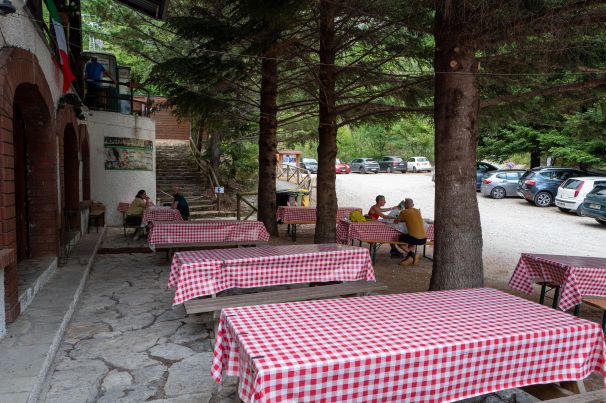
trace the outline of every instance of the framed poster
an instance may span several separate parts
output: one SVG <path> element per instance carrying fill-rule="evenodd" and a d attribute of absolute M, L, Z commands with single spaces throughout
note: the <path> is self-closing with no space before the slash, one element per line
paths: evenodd
<path fill-rule="evenodd" d="M 153 171 L 153 142 L 149 140 L 145 140 L 130 138 L 108 137 L 104 137 L 105 165 L 105 170 L 138 170 Z"/>

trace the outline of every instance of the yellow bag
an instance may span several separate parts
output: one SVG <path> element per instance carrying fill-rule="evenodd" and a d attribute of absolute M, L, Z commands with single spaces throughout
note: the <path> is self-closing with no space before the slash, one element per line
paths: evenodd
<path fill-rule="evenodd" d="M 354 222 L 365 222 L 366 220 L 365 218 L 360 211 L 356 210 L 357 211 L 352 211 L 349 215 L 349 221 Z"/>

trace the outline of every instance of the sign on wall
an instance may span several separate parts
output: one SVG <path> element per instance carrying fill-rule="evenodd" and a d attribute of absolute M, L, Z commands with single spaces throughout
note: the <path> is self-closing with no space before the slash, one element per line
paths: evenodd
<path fill-rule="evenodd" d="M 153 142 L 149 140 L 145 140 L 130 138 L 108 137 L 104 137 L 105 161 L 105 170 L 140 170 L 153 171 Z"/>

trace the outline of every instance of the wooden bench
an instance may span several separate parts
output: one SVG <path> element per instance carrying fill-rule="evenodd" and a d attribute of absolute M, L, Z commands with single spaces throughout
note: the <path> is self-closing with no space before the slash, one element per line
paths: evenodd
<path fill-rule="evenodd" d="M 90 232 L 91 220 L 96 227 L 96 231 L 98 234 L 99 222 L 101 219 L 105 226 L 105 214 L 106 206 L 101 203 L 93 201 L 89 208 L 89 224 L 86 232 Z"/>
<path fill-rule="evenodd" d="M 586 303 L 588 305 L 603 311 L 602 325 L 602 329 L 605 334 L 606 334 L 606 299 L 594 298 L 588 297 L 590 298 L 584 298 L 582 303 Z"/>
<path fill-rule="evenodd" d="M 547 400 L 547 402 L 552 403 L 601 403 L 606 402 L 606 389 L 601 389 L 595 391 L 572 395 L 560 398 L 555 399 Z"/>
<path fill-rule="evenodd" d="M 268 243 L 267 241 L 258 240 L 254 241 L 234 241 L 214 242 L 204 243 L 206 242 L 183 243 L 159 244 L 154 246 L 155 251 L 166 251 L 167 255 L 167 261 L 176 251 L 195 250 L 208 248 L 227 247 L 241 247 L 265 245 Z"/>
<path fill-rule="evenodd" d="M 372 261 L 373 264 L 375 264 L 376 256 L 376 252 L 381 245 L 384 244 L 409 247 L 414 246 L 415 252 L 416 254 L 419 246 L 425 246 L 427 243 L 423 245 L 411 245 L 405 242 L 395 241 L 373 240 L 359 240 L 361 246 L 362 243 L 368 243 Z M 425 254 L 423 251 L 423 257 Z M 432 243 L 433 246 L 433 240 Z"/>
<path fill-rule="evenodd" d="M 215 328 L 221 310 L 227 308 L 267 304 L 291 302 L 352 295 L 365 295 L 371 292 L 385 290 L 387 286 L 379 283 L 360 280 L 362 281 L 346 282 L 338 284 L 322 285 L 314 287 L 310 287 L 281 290 L 226 296 L 221 296 L 213 298 L 204 298 L 191 300 L 184 302 L 184 304 L 187 314 L 206 313 L 213 312 L 213 319 L 215 323 Z"/>

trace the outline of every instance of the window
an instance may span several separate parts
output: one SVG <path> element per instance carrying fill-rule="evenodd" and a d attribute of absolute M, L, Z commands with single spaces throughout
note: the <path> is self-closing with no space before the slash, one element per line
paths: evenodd
<path fill-rule="evenodd" d="M 411 158 L 407 161 L 409 162 L 413 162 L 414 163 L 415 162 L 415 158 L 413 158 L 415 157 Z"/>
<path fill-rule="evenodd" d="M 552 171 L 544 171 L 539 173 L 540 175 L 541 176 L 547 179 L 555 179 L 556 177 L 556 173 Z"/>
<path fill-rule="evenodd" d="M 505 173 L 499 173 L 501 174 L 497 174 L 496 177 L 500 179 L 507 179 L 507 174 Z"/>
<path fill-rule="evenodd" d="M 575 189 L 575 191 L 582 181 L 581 180 L 573 179 L 569 179 L 569 180 L 565 182 L 562 186 L 563 188 L 568 189 Z"/>
<path fill-rule="evenodd" d="M 518 181 L 518 180 L 520 176 L 520 172 L 514 172 L 512 173 L 510 172 L 506 174 L 506 179 L 512 181 Z"/>
<path fill-rule="evenodd" d="M 424 157 L 422 157 L 418 158 L 418 161 L 421 162 L 427 162 L 428 160 L 428 159 Z"/>

